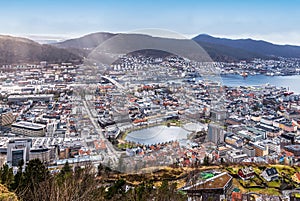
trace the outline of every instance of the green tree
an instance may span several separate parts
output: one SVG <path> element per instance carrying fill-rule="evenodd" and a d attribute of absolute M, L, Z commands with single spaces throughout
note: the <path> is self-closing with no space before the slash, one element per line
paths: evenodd
<path fill-rule="evenodd" d="M 24 177 L 26 183 L 31 185 L 38 184 L 38 183 L 46 180 L 49 176 L 49 172 L 45 165 L 38 159 L 34 159 L 30 161 L 26 167 L 24 174 L 25 179 Z"/>
<path fill-rule="evenodd" d="M 124 195 L 125 194 L 124 185 L 126 184 L 125 180 L 121 179 L 117 180 L 114 184 L 114 185 L 111 186 L 106 193 L 105 198 L 110 200 L 111 199 L 121 199 Z"/>
<path fill-rule="evenodd" d="M 12 168 L 8 168 L 10 167 L 6 164 L 5 164 L 1 167 L 0 171 L 0 174 L 1 182 L 3 185 L 9 188 L 10 188 L 11 184 L 13 183 L 14 177 Z"/>
<path fill-rule="evenodd" d="M 203 165 L 208 166 L 209 164 L 209 157 L 207 156 L 205 156 L 203 160 Z"/>
<path fill-rule="evenodd" d="M 68 160 L 64 165 L 59 174 L 59 176 L 63 177 L 71 175 L 73 172 L 71 167 L 68 162 Z"/>
<path fill-rule="evenodd" d="M 58 184 L 60 187 L 64 184 L 66 179 L 68 179 L 68 178 L 73 176 L 73 172 L 71 167 L 67 161 L 62 168 L 59 173 L 56 177 Z"/>
<path fill-rule="evenodd" d="M 110 163 L 110 161 L 108 161 L 108 165 L 106 166 L 105 167 L 104 172 L 105 170 L 105 175 L 108 177 L 110 177 L 110 172 L 111 174 L 112 170 L 109 165 Z"/>
<path fill-rule="evenodd" d="M 23 172 L 24 161 L 22 160 L 21 159 L 18 163 L 18 170 L 15 176 L 14 177 L 14 181 L 12 185 L 11 186 L 11 190 L 18 190 L 19 187 L 23 182 L 24 177 Z"/>
<path fill-rule="evenodd" d="M 22 181 L 21 185 L 19 185 L 19 189 L 17 193 L 19 197 L 23 198 L 23 200 L 40 200 L 38 196 L 39 196 L 39 190 L 43 184 L 47 179 L 50 179 L 50 175 L 48 170 L 44 164 L 38 159 L 34 159 L 30 161 L 26 167 Z"/>
<path fill-rule="evenodd" d="M 153 182 L 149 181 L 151 182 L 144 182 L 134 188 L 130 189 L 126 194 L 126 200 L 131 201 L 142 201 L 149 200 L 149 199 L 154 197 L 153 192 L 154 192 L 153 183 Z"/>
<path fill-rule="evenodd" d="M 92 165 L 88 164 L 83 168 L 77 168 L 74 172 L 74 174 L 70 174 L 70 176 L 62 177 L 60 174 L 56 175 L 50 175 L 47 170 L 45 171 L 40 171 L 40 175 L 48 175 L 43 178 L 37 178 L 34 176 L 28 178 L 28 174 L 37 167 L 43 168 L 39 162 L 35 161 L 36 162 L 31 162 L 30 169 L 26 168 L 24 175 L 24 181 L 31 183 L 28 179 L 34 181 L 36 181 L 37 185 L 35 185 L 31 188 L 30 184 L 26 185 L 23 189 L 23 191 L 18 191 L 18 195 L 20 200 L 29 201 L 104 201 L 104 188 L 100 186 L 100 182 L 95 178 Z M 69 173 L 69 168 L 65 165 L 64 171 Z"/>
<path fill-rule="evenodd" d="M 177 183 L 173 183 L 169 184 L 170 183 L 166 180 L 164 180 L 161 185 L 158 189 L 156 193 L 156 199 L 154 200 L 165 201 L 174 200 L 179 201 L 183 201 L 187 199 L 186 196 L 178 192 L 177 187 Z"/>
<path fill-rule="evenodd" d="M 97 168 L 97 176 L 102 176 L 103 172 L 105 169 L 105 168 L 100 162 Z"/>

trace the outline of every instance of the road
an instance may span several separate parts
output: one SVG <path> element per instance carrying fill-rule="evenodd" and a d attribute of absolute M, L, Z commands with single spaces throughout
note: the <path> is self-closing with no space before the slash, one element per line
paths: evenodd
<path fill-rule="evenodd" d="M 107 158 L 104 158 L 105 163 L 109 163 L 112 169 L 115 167 L 117 167 L 119 165 L 119 161 L 121 154 L 121 152 L 116 151 L 111 143 L 105 137 L 102 132 L 102 129 L 98 123 L 98 121 L 97 117 L 93 117 L 96 116 L 92 114 L 93 112 L 93 108 L 88 107 L 87 99 L 85 97 L 83 101 L 84 108 L 85 108 L 90 119 L 94 127 L 96 132 L 97 132 L 100 139 L 104 140 L 107 148 Z M 125 90 L 124 86 L 123 86 L 115 80 L 109 77 L 105 76 L 100 76 L 105 79 L 106 79 L 116 86 L 117 88 L 121 90 Z M 89 85 L 93 88 L 94 88 L 98 85 L 93 84 L 95 85 Z"/>
<path fill-rule="evenodd" d="M 120 156 L 121 153 L 115 150 L 113 146 L 105 137 L 102 132 L 102 128 L 100 126 L 97 121 L 97 118 L 94 118 L 91 113 L 90 108 L 89 108 L 86 100 L 83 100 L 83 104 L 85 108 L 90 119 L 90 120 L 99 136 L 100 139 L 104 140 L 107 148 L 107 156 L 110 160 L 110 164 L 114 167 L 115 167 L 118 165 Z"/>

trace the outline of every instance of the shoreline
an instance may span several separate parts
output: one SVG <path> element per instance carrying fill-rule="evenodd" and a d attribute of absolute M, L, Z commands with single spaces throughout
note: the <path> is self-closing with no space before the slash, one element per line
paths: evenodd
<path fill-rule="evenodd" d="M 300 94 L 300 89 L 299 85 L 300 75 L 273 76 L 263 75 L 265 74 L 249 75 L 248 77 L 244 78 L 241 76 L 237 74 L 225 74 L 227 75 L 221 74 L 223 75 L 220 75 L 222 81 L 222 85 L 224 86 L 231 87 L 249 87 L 266 86 L 268 83 L 270 86 L 274 86 L 277 88 L 285 88 L 286 90 L 294 92 L 294 94 Z"/>

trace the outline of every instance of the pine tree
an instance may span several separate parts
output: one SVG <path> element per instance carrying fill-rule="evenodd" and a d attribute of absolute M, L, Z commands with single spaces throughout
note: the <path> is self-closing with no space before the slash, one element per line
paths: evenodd
<path fill-rule="evenodd" d="M 73 171 L 72 171 L 71 167 L 68 162 L 68 160 L 64 165 L 59 174 L 59 176 L 64 177 L 71 175 Z"/>
<path fill-rule="evenodd" d="M 22 160 L 21 159 L 18 163 L 18 170 L 15 176 L 14 177 L 14 181 L 12 185 L 11 186 L 11 190 L 18 190 L 18 189 L 23 182 L 24 177 L 23 172 L 24 161 Z"/>
<path fill-rule="evenodd" d="M 203 161 L 203 165 L 208 166 L 209 164 L 209 157 L 207 156 L 205 156 Z"/>
<path fill-rule="evenodd" d="M 48 170 L 44 164 L 38 159 L 34 159 L 30 161 L 26 167 L 22 181 L 21 185 L 19 185 L 18 195 L 24 199 L 22 200 L 39 200 L 38 195 L 39 197 L 39 189 L 42 184 L 47 180 L 50 179 L 50 175 Z"/>
<path fill-rule="evenodd" d="M 100 163 L 99 164 L 97 168 L 97 176 L 101 176 L 103 172 L 104 168 L 105 169 L 103 165 Z"/>
<path fill-rule="evenodd" d="M 11 184 L 13 183 L 14 177 L 12 168 L 8 168 L 10 167 L 6 164 L 5 164 L 1 167 L 0 172 L 1 183 L 7 187 L 10 188 Z"/>

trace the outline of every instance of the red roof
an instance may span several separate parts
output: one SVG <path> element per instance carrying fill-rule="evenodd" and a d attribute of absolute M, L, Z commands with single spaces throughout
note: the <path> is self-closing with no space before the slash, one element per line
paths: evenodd
<path fill-rule="evenodd" d="M 296 177 L 297 177 L 299 181 L 300 179 L 300 173 L 296 173 Z"/>
<path fill-rule="evenodd" d="M 242 193 L 236 192 L 232 192 L 232 201 L 241 201 L 242 199 Z"/>

